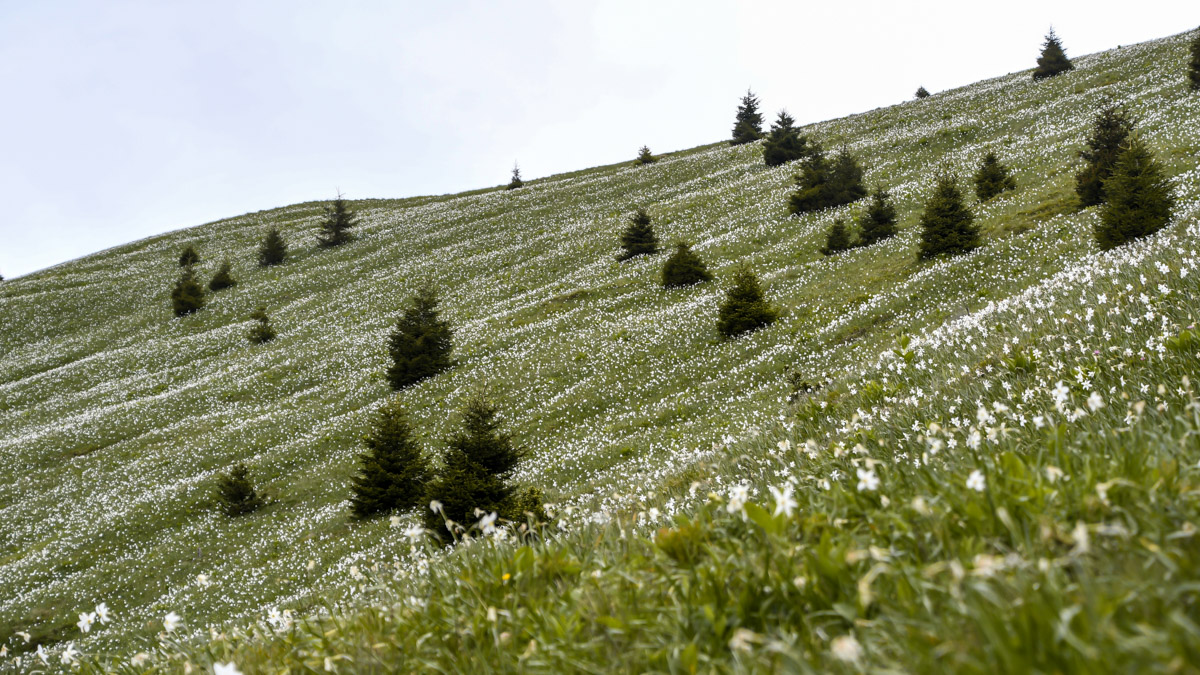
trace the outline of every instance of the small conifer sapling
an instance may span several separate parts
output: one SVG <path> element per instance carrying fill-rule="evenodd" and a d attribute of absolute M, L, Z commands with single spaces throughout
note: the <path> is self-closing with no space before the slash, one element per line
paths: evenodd
<path fill-rule="evenodd" d="M 258 263 L 260 267 L 267 267 L 281 264 L 285 262 L 287 255 L 287 245 L 277 227 L 270 227 L 259 246 L 258 255 Z"/>
<path fill-rule="evenodd" d="M 209 290 L 215 292 L 236 286 L 238 282 L 231 276 L 231 265 L 227 260 L 221 266 L 217 272 L 209 282 Z"/>
<path fill-rule="evenodd" d="M 249 317 L 256 322 L 251 328 L 247 335 L 248 340 L 254 344 L 263 344 L 272 340 L 276 337 L 276 332 L 271 325 L 270 320 L 266 312 L 265 307 L 259 306 Z"/>
<path fill-rule="evenodd" d="M 637 255 L 658 253 L 658 241 L 651 225 L 651 218 L 643 208 L 638 208 L 632 216 L 628 225 L 621 235 L 620 239 L 623 252 L 618 258 L 619 261 L 627 260 Z"/>
<path fill-rule="evenodd" d="M 653 155 L 650 150 L 649 147 L 644 145 L 640 148 L 636 163 L 642 165 L 651 164 L 659 160 Z"/>
<path fill-rule="evenodd" d="M 777 120 L 773 124 L 763 144 L 763 154 L 765 165 L 773 167 L 809 156 L 811 149 L 808 145 L 808 139 L 794 126 L 795 120 L 784 110 L 779 113 Z"/>
<path fill-rule="evenodd" d="M 872 193 L 870 201 L 858 221 L 860 230 L 860 246 L 869 246 L 896 235 L 896 208 L 887 191 L 877 187 Z"/>
<path fill-rule="evenodd" d="M 748 89 L 738 108 L 732 134 L 731 145 L 739 145 L 753 142 L 763 137 L 762 127 L 763 121 L 759 108 L 759 99 Z"/>
<path fill-rule="evenodd" d="M 919 86 L 915 93 L 915 98 L 919 99 L 929 98 L 930 94 L 924 86 Z"/>
<path fill-rule="evenodd" d="M 264 500 L 257 492 L 249 477 L 247 468 L 242 462 L 233 466 L 227 474 L 223 474 L 218 478 L 217 489 L 223 512 L 228 516 L 233 517 L 251 513 L 265 504 Z"/>
<path fill-rule="evenodd" d="M 1196 36 L 1190 44 L 1190 58 L 1188 72 L 1188 82 L 1190 90 L 1194 92 L 1200 92 L 1200 30 L 1198 30 Z"/>
<path fill-rule="evenodd" d="M 449 369 L 454 365 L 451 355 L 453 348 L 453 331 L 448 322 L 439 317 L 437 292 L 432 285 L 424 284 L 418 289 L 389 337 L 388 350 L 391 362 L 387 372 L 388 381 L 394 390 L 402 389 Z"/>
<path fill-rule="evenodd" d="M 1142 140 L 1135 135 L 1119 156 L 1111 175 L 1105 183 L 1107 202 L 1101 207 L 1100 220 L 1095 227 L 1096 240 L 1102 249 L 1111 249 L 1132 240 L 1150 235 L 1168 225 L 1175 202 L 1172 184 L 1166 177 L 1162 166 Z"/>
<path fill-rule="evenodd" d="M 512 190 L 520 188 L 525 184 L 521 177 L 519 166 L 514 162 L 510 183 L 506 187 L 507 190 Z"/>
<path fill-rule="evenodd" d="M 205 295 L 204 288 L 196 281 L 194 269 L 189 265 L 183 271 L 171 294 L 172 304 L 175 316 L 180 317 L 197 312 L 205 306 Z"/>
<path fill-rule="evenodd" d="M 994 152 L 989 152 L 978 168 L 974 176 L 975 190 L 977 198 L 982 202 L 989 200 L 1005 191 L 1015 190 L 1016 183 L 1007 166 L 1000 162 Z"/>
<path fill-rule="evenodd" d="M 373 515 L 411 507 L 424 502 L 425 492 L 430 476 L 428 463 L 415 439 L 400 399 L 396 397 L 384 405 L 376 415 L 371 431 L 362 439 L 367 450 L 359 455 L 359 470 L 352 483 L 351 509 L 356 518 L 366 518 Z"/>
<path fill-rule="evenodd" d="M 980 246 L 980 237 L 978 229 L 974 222 L 974 216 L 965 204 L 955 176 L 951 174 L 943 174 L 938 178 L 933 194 L 927 202 L 920 221 L 922 229 L 920 248 L 920 258 L 927 259 L 942 254 L 956 254 L 968 252 Z"/>
<path fill-rule="evenodd" d="M 665 262 L 662 272 L 662 281 L 664 288 L 674 288 L 688 286 L 709 281 L 713 278 L 703 261 L 691 248 L 686 242 L 678 242 L 676 246 L 676 250 Z"/>
<path fill-rule="evenodd" d="M 1040 80 L 1056 76 L 1074 69 L 1073 65 L 1066 55 L 1060 39 L 1052 27 L 1044 40 L 1041 54 L 1037 60 L 1037 67 L 1033 73 L 1033 80 Z"/>
<path fill-rule="evenodd" d="M 1094 119 L 1091 134 L 1086 142 L 1086 148 L 1079 153 L 1085 162 L 1085 166 L 1076 176 L 1076 193 L 1083 207 L 1098 205 L 1105 201 L 1105 182 L 1111 174 L 1117 158 L 1122 152 L 1133 129 L 1133 123 L 1127 113 L 1114 105 L 1108 105 L 1101 110 Z"/>
<path fill-rule="evenodd" d="M 189 245 L 184 250 L 180 256 L 179 261 L 179 267 L 188 267 L 196 265 L 200 261 L 200 257 L 193 246 Z"/>
<path fill-rule="evenodd" d="M 851 245 L 849 234 L 843 220 L 839 218 L 834 221 L 827 236 L 826 244 L 820 251 L 827 256 L 842 252 L 850 249 Z"/>
<path fill-rule="evenodd" d="M 318 245 L 324 249 L 339 246 L 354 240 L 354 235 L 349 231 L 358 224 L 356 217 L 340 193 L 331 205 L 325 206 L 324 217 L 320 225 L 320 233 L 318 237 Z"/>
<path fill-rule="evenodd" d="M 767 302 L 758 279 L 748 268 L 742 267 L 735 272 L 732 286 L 727 290 L 725 299 L 718 309 L 717 331 L 726 338 L 731 338 L 769 325 L 775 321 L 779 312 Z"/>

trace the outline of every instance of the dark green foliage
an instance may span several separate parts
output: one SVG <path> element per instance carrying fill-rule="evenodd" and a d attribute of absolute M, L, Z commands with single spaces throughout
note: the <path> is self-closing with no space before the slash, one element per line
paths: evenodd
<path fill-rule="evenodd" d="M 800 175 L 796 177 L 797 189 L 789 198 L 789 211 L 795 215 L 848 204 L 865 196 L 867 192 L 863 184 L 863 172 L 856 159 L 843 147 L 834 158 L 828 159 L 815 143 L 812 154 L 802 167 Z"/>
<path fill-rule="evenodd" d="M 1066 56 L 1060 40 L 1052 27 L 1043 42 L 1041 55 L 1037 60 L 1037 67 L 1033 73 L 1033 79 L 1038 80 L 1049 78 L 1074 69 L 1073 65 Z"/>
<path fill-rule="evenodd" d="M 251 513 L 264 505 L 264 500 L 256 491 L 248 475 L 248 469 L 244 464 L 238 463 L 231 468 L 229 472 L 218 477 L 217 489 L 223 512 L 228 516 L 232 517 Z"/>
<path fill-rule="evenodd" d="M 1191 56 L 1189 64 L 1188 75 L 1189 87 L 1191 91 L 1200 91 L 1200 31 L 1198 31 L 1196 36 L 1190 46 L 1190 52 Z"/>
<path fill-rule="evenodd" d="M 192 245 L 188 245 L 182 253 L 179 259 L 179 267 L 188 267 L 196 264 L 200 261 L 200 257 Z"/>
<path fill-rule="evenodd" d="M 852 247 L 847 229 L 842 219 L 836 219 L 830 229 L 825 246 L 820 250 L 824 255 L 829 256 L 843 251 L 848 250 Z"/>
<path fill-rule="evenodd" d="M 209 282 L 209 289 L 214 292 L 236 286 L 238 282 L 231 276 L 231 264 L 227 261 L 221 265 L 218 271 Z"/>
<path fill-rule="evenodd" d="M 749 89 L 739 105 L 732 134 L 731 145 L 738 145 L 753 142 L 763 137 L 762 126 L 762 115 L 758 111 L 760 102 Z"/>
<path fill-rule="evenodd" d="M 271 341 L 276 337 L 276 333 L 270 323 L 269 317 L 266 313 L 265 308 L 260 306 L 249 316 L 258 322 L 250 329 L 247 335 L 249 341 L 255 344 L 262 344 Z"/>
<path fill-rule="evenodd" d="M 642 146 L 639 151 L 636 163 L 641 165 L 650 164 L 658 161 L 658 158 L 653 155 L 648 147 L 649 146 Z"/>
<path fill-rule="evenodd" d="M 318 243 L 320 247 L 327 248 L 339 246 L 354 240 L 354 235 L 348 231 L 357 224 L 356 218 L 341 195 L 339 194 L 331 206 L 325 206 L 324 219 L 320 225 L 321 233 L 318 237 Z"/>
<path fill-rule="evenodd" d="M 896 208 L 887 191 L 877 187 L 872 194 L 870 202 L 858 221 L 861 232 L 859 246 L 868 246 L 896 235 Z"/>
<path fill-rule="evenodd" d="M 506 187 L 507 190 L 513 190 L 522 187 L 524 184 L 520 174 L 520 170 L 518 165 L 515 162 L 514 165 L 510 182 Z"/>
<path fill-rule="evenodd" d="M 918 99 L 923 99 L 929 97 L 930 93 L 922 85 L 915 91 L 915 97 Z"/>
<path fill-rule="evenodd" d="M 666 260 L 662 272 L 662 281 L 664 288 L 671 288 L 687 286 L 709 281 L 713 278 L 702 259 L 684 241 L 676 244 L 676 251 Z"/>
<path fill-rule="evenodd" d="M 528 525 L 531 520 L 533 524 L 543 523 L 549 520 L 544 508 L 544 500 L 542 491 L 536 487 L 526 487 L 515 492 L 512 496 L 505 518 L 515 523 Z"/>
<path fill-rule="evenodd" d="M 173 309 L 175 316 L 180 317 L 196 312 L 205 306 L 205 293 L 203 287 L 195 280 L 195 273 L 192 267 L 188 266 L 184 270 L 171 295 Z"/>
<path fill-rule="evenodd" d="M 813 152 L 808 143 L 808 139 L 800 134 L 799 130 L 794 127 L 795 120 L 784 110 L 779 113 L 778 119 L 774 122 L 763 146 L 763 152 L 764 160 L 767 166 L 778 166 L 787 162 L 807 157 Z"/>
<path fill-rule="evenodd" d="M 1104 183 L 1110 176 L 1116 161 L 1133 129 L 1133 122 L 1125 111 L 1113 105 L 1108 105 L 1099 112 L 1094 120 L 1092 132 L 1086 143 L 1088 147 L 1081 151 L 1080 155 L 1086 162 L 1085 167 L 1076 175 L 1076 192 L 1083 207 L 1098 205 L 1105 201 Z"/>
<path fill-rule="evenodd" d="M 631 217 L 630 223 L 621 235 L 620 240 L 624 252 L 617 257 L 619 261 L 627 260 L 637 255 L 658 253 L 658 241 L 651 225 L 651 217 L 640 207 Z"/>
<path fill-rule="evenodd" d="M 451 368 L 454 364 L 451 355 L 453 348 L 453 332 L 448 322 L 439 318 L 437 291 L 430 285 L 426 284 L 421 286 L 412 298 L 389 338 L 388 349 L 392 363 L 387 372 L 387 378 L 393 389 L 399 390 Z"/>
<path fill-rule="evenodd" d="M 747 268 L 742 267 L 735 272 L 732 287 L 727 291 L 726 298 L 719 308 L 718 315 L 717 330 L 723 337 L 730 338 L 769 325 L 774 322 L 778 314 L 778 310 L 767 303 L 757 277 Z"/>
<path fill-rule="evenodd" d="M 944 174 L 938 178 L 934 193 L 926 203 L 924 212 L 921 218 L 922 232 L 920 246 L 920 257 L 927 259 L 944 253 L 953 254 L 963 253 L 978 247 L 980 243 L 979 231 L 974 222 L 974 216 L 964 203 L 963 196 L 958 186 L 956 175 Z"/>
<path fill-rule="evenodd" d="M 500 431 L 494 404 L 477 394 L 468 400 L 464 409 L 462 429 L 447 439 L 448 448 L 442 469 L 429 485 L 426 494 L 427 501 L 442 504 L 441 514 L 429 509 L 424 511 L 426 528 L 448 541 L 451 536 L 444 523 L 445 518 L 467 529 L 475 525 L 483 514 L 494 512 L 502 516 L 512 514 L 514 509 L 514 488 L 504 483 L 523 455 L 523 451 L 514 446 L 510 436 Z"/>
<path fill-rule="evenodd" d="M 354 477 L 352 485 L 351 510 L 355 517 L 362 518 L 398 509 L 406 509 L 424 502 L 425 492 L 430 475 L 428 463 L 413 437 L 411 426 L 404 411 L 401 400 L 397 397 L 385 404 L 377 414 L 370 433 L 364 437 L 365 451 L 359 455 L 359 473 Z"/>
<path fill-rule="evenodd" d="M 1096 239 L 1102 249 L 1110 249 L 1134 239 L 1152 234 L 1169 224 L 1175 201 L 1172 184 L 1165 176 L 1164 169 L 1141 139 L 1134 136 L 1119 156 L 1111 176 L 1104 184 L 1107 200 L 1100 213 L 1100 221 L 1095 228 Z"/>
<path fill-rule="evenodd" d="M 1009 168 L 999 161 L 995 153 L 989 152 L 977 170 L 974 176 L 975 190 L 977 197 L 980 201 L 987 201 L 1007 190 L 1015 190 L 1016 186 L 1015 179 L 1011 176 Z"/>
<path fill-rule="evenodd" d="M 287 246 L 277 227 L 271 227 L 265 236 L 260 245 L 258 253 L 258 263 L 260 267 L 265 267 L 282 264 L 286 260 L 287 254 Z"/>

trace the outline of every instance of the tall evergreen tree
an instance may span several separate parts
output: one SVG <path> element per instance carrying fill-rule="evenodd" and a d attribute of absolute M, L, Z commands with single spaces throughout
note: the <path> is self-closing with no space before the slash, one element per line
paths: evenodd
<path fill-rule="evenodd" d="M 658 161 L 658 158 L 653 155 L 650 150 L 649 147 L 644 145 L 640 148 L 636 163 L 641 165 L 650 164 Z"/>
<path fill-rule="evenodd" d="M 1105 201 L 1105 193 L 1104 184 L 1111 174 L 1116 161 L 1133 129 L 1133 123 L 1127 113 L 1114 105 L 1108 105 L 1099 112 L 1094 120 L 1091 135 L 1086 142 L 1087 147 L 1079 153 L 1086 163 L 1084 167 L 1076 176 L 1076 192 L 1083 207 L 1098 205 Z"/>
<path fill-rule="evenodd" d="M 1049 78 L 1074 69 L 1074 66 L 1067 57 L 1060 40 L 1052 27 L 1043 42 L 1041 55 L 1037 60 L 1037 67 L 1033 73 L 1033 79 L 1038 80 Z"/>
<path fill-rule="evenodd" d="M 352 483 L 351 510 L 358 519 L 398 509 L 407 509 L 424 501 L 426 487 L 430 477 L 429 464 L 413 437 L 412 429 L 399 398 L 395 397 L 383 406 L 377 414 L 370 433 L 364 437 L 365 451 L 359 455 L 359 471 Z"/>
<path fill-rule="evenodd" d="M 896 235 L 896 208 L 887 191 L 877 187 L 873 192 L 869 203 L 858 221 L 860 229 L 860 246 L 869 246 Z"/>
<path fill-rule="evenodd" d="M 1191 56 L 1189 64 L 1188 75 L 1189 86 L 1191 91 L 1200 91 L 1200 30 L 1198 30 L 1196 36 L 1193 40 L 1190 46 L 1190 52 Z"/>
<path fill-rule="evenodd" d="M 354 235 L 349 231 L 358 224 L 354 214 L 350 209 L 340 193 L 331 206 L 325 206 L 324 219 L 320 225 L 321 233 L 318 237 L 318 243 L 320 247 L 327 248 L 339 246 L 354 240 Z"/>
<path fill-rule="evenodd" d="M 506 187 L 507 190 L 512 190 L 520 188 L 525 184 L 521 177 L 519 166 L 514 162 L 510 183 Z"/>
<path fill-rule="evenodd" d="M 205 293 L 203 287 L 196 281 L 194 269 L 190 266 L 186 266 L 172 292 L 171 297 L 175 316 L 180 317 L 193 313 L 203 308 L 205 304 Z"/>
<path fill-rule="evenodd" d="M 763 291 L 757 278 L 748 268 L 742 267 L 735 272 L 732 287 L 727 290 L 726 297 L 718 311 L 717 331 L 727 339 L 769 325 L 774 322 L 778 315 L 778 310 L 770 305 L 765 299 Z"/>
<path fill-rule="evenodd" d="M 643 208 L 638 208 L 631 218 L 630 222 L 620 237 L 622 247 L 625 251 L 618 257 L 619 261 L 627 260 L 637 255 L 658 253 L 658 243 L 657 238 L 651 226 L 651 218 Z"/>
<path fill-rule="evenodd" d="M 929 97 L 930 93 L 923 86 L 919 86 L 915 93 L 915 97 L 918 99 L 923 99 Z"/>
<path fill-rule="evenodd" d="M 994 152 L 989 152 L 978 168 L 974 176 L 975 190 L 977 197 L 981 202 L 990 200 L 1004 191 L 1015 190 L 1016 183 L 1007 166 L 1000 162 Z"/>
<path fill-rule="evenodd" d="M 867 191 L 863 184 L 863 172 L 855 157 L 844 147 L 831 159 L 827 158 L 818 145 L 814 144 L 814 151 L 801 168 L 801 173 L 796 179 L 797 189 L 789 198 L 789 211 L 795 215 L 848 204 L 867 195 Z"/>
<path fill-rule="evenodd" d="M 277 227 L 271 227 L 260 244 L 258 252 L 258 263 L 260 267 L 267 267 L 282 264 L 287 258 L 287 245 Z"/>
<path fill-rule="evenodd" d="M 847 229 L 843 220 L 839 218 L 835 220 L 827 236 L 826 244 L 821 250 L 822 254 L 827 256 L 848 250 L 852 247 Z"/>
<path fill-rule="evenodd" d="M 686 242 L 678 242 L 676 246 L 676 251 L 665 262 L 662 272 L 662 281 L 664 288 L 672 288 L 692 285 L 712 280 L 712 276 L 702 259 L 694 252 Z"/>
<path fill-rule="evenodd" d="M 228 516 L 233 517 L 250 513 L 264 505 L 264 500 L 257 492 L 248 475 L 248 469 L 244 464 L 238 463 L 233 466 L 228 473 L 218 477 L 217 489 L 223 512 Z"/>
<path fill-rule="evenodd" d="M 924 212 L 921 218 L 922 234 L 920 245 L 920 257 L 927 259 L 944 253 L 955 254 L 966 252 L 978 247 L 980 243 L 979 231 L 974 222 L 974 216 L 964 203 L 963 196 L 957 184 L 957 177 L 951 174 L 943 174 L 938 178 L 934 193 L 926 203 Z"/>
<path fill-rule="evenodd" d="M 753 142 L 763 137 L 762 127 L 763 121 L 759 108 L 759 100 L 749 89 L 738 107 L 732 134 L 731 145 L 738 145 Z"/>
<path fill-rule="evenodd" d="M 427 528 L 446 540 L 450 538 L 443 519 L 448 519 L 469 530 L 479 519 L 478 513 L 496 513 L 501 516 L 519 518 L 520 514 L 514 513 L 514 488 L 505 482 L 524 455 L 524 450 L 516 447 L 509 435 L 501 430 L 495 405 L 479 394 L 468 399 L 462 414 L 462 428 L 448 439 L 443 468 L 428 486 L 425 499 L 441 503 L 441 514 L 427 509 L 424 514 Z"/>
<path fill-rule="evenodd" d="M 238 282 L 231 276 L 231 264 L 226 260 L 221 266 L 218 271 L 209 282 L 209 290 L 215 292 L 228 288 L 236 286 Z"/>
<path fill-rule="evenodd" d="M 800 130 L 794 127 L 794 120 L 786 111 L 782 109 L 767 136 L 763 146 L 763 155 L 765 164 L 772 167 L 809 156 L 811 150 L 808 145 L 808 139 L 800 134 Z"/>
<path fill-rule="evenodd" d="M 248 340 L 255 344 L 262 344 L 271 341 L 276 337 L 276 333 L 270 323 L 269 317 L 266 313 L 265 307 L 259 306 L 249 317 L 257 322 L 250 330 L 247 335 Z"/>
<path fill-rule="evenodd" d="M 1134 239 L 1150 235 L 1169 224 L 1175 201 L 1173 186 L 1166 177 L 1162 166 L 1142 140 L 1135 135 L 1119 156 L 1112 173 L 1104 184 L 1107 200 L 1100 213 L 1100 222 L 1095 225 L 1095 236 L 1102 249 L 1111 249 Z"/>
<path fill-rule="evenodd" d="M 179 267 L 185 267 L 193 266 L 200 261 L 200 257 L 193 246 L 188 245 L 182 253 L 179 259 Z"/>
<path fill-rule="evenodd" d="M 451 355 L 453 348 L 453 331 L 448 322 L 440 318 L 438 310 L 438 295 L 431 284 L 423 284 L 412 298 L 389 338 L 388 349 L 392 363 L 387 372 L 387 378 L 392 388 L 396 390 L 404 388 L 449 369 L 454 365 Z"/>

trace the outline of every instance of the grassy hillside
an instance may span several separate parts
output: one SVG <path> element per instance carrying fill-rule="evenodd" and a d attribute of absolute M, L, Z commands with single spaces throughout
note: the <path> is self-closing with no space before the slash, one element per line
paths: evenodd
<path fill-rule="evenodd" d="M 358 241 L 327 252 L 313 248 L 320 203 L 262 212 L 141 241 L 0 285 L 0 642 L 28 668 L 33 647 L 82 650 L 94 668 L 126 667 L 137 651 L 167 670 L 234 660 L 245 672 L 296 669 L 599 672 L 857 668 L 1029 672 L 1195 668 L 1200 631 L 1197 597 L 1200 438 L 1197 243 L 1200 239 L 1200 99 L 1184 91 L 1185 35 L 1076 59 L 1077 71 L 1039 84 L 1022 73 L 804 129 L 828 148 L 845 143 L 898 201 L 901 236 L 827 259 L 818 252 L 829 224 L 861 206 L 790 218 L 784 205 L 796 167 L 764 168 L 759 147 L 718 144 L 670 155 L 652 166 L 618 165 L 528 182 L 522 190 L 358 203 Z M 560 535 L 531 548 L 489 540 L 446 554 L 403 534 L 416 515 L 358 523 L 348 519 L 348 485 L 370 413 L 387 398 L 385 338 L 406 297 L 425 279 L 438 284 L 462 366 L 401 394 L 434 457 L 466 394 L 484 386 L 499 400 L 507 426 L 532 451 L 517 480 L 545 488 Z M 1100 255 L 1090 234 L 1096 210 L 1077 211 L 1072 190 L 1077 154 L 1095 111 L 1107 100 L 1128 106 L 1181 196 L 1174 225 L 1149 240 Z M 992 149 L 1016 171 L 1018 191 L 974 208 L 986 245 L 972 254 L 925 264 L 916 261 L 917 217 L 939 170 L 966 175 Z M 634 207 L 646 206 L 664 243 L 686 238 L 718 277 L 714 283 L 666 293 L 656 283 L 664 255 L 615 263 L 617 234 Z M 776 325 L 732 342 L 717 340 L 714 311 L 735 265 L 752 266 L 783 313 Z M 191 318 L 173 319 L 168 296 L 185 245 L 198 248 L 206 276 L 228 257 L 240 282 Z M 214 475 L 243 460 L 274 501 L 265 511 L 231 521 L 214 504 Z M 268 224 L 279 226 L 297 254 L 287 265 L 264 271 L 253 266 L 254 247 Z M 267 305 L 280 338 L 257 348 L 244 340 L 253 307 Z M 114 617 L 83 635 L 75 621 L 103 601 Z M 184 619 L 169 640 L 158 639 L 168 611 Z M 799 507 L 771 516 L 789 489 Z M 308 622 L 264 618 L 281 609 Z"/>

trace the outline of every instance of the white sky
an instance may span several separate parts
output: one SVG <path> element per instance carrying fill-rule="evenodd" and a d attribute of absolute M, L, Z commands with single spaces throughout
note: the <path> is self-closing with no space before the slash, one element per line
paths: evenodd
<path fill-rule="evenodd" d="M 784 107 L 804 124 L 907 100 L 919 84 L 934 92 L 1033 66 L 1046 28 L 1053 23 L 1071 57 L 1190 30 L 1200 23 L 1200 6 L 1192 0 L 1107 1 L 907 2 L 510 1 L 476 2 L 122 1 L 69 2 L 0 0 L 0 204 L 0 273 L 10 278 L 138 238 L 261 209 L 334 196 L 338 188 L 350 199 L 438 194 L 506 183 L 515 159 L 528 179 L 632 158 L 643 143 L 658 153 L 727 139 L 738 100 L 749 85 L 759 95 L 768 121 Z"/>

